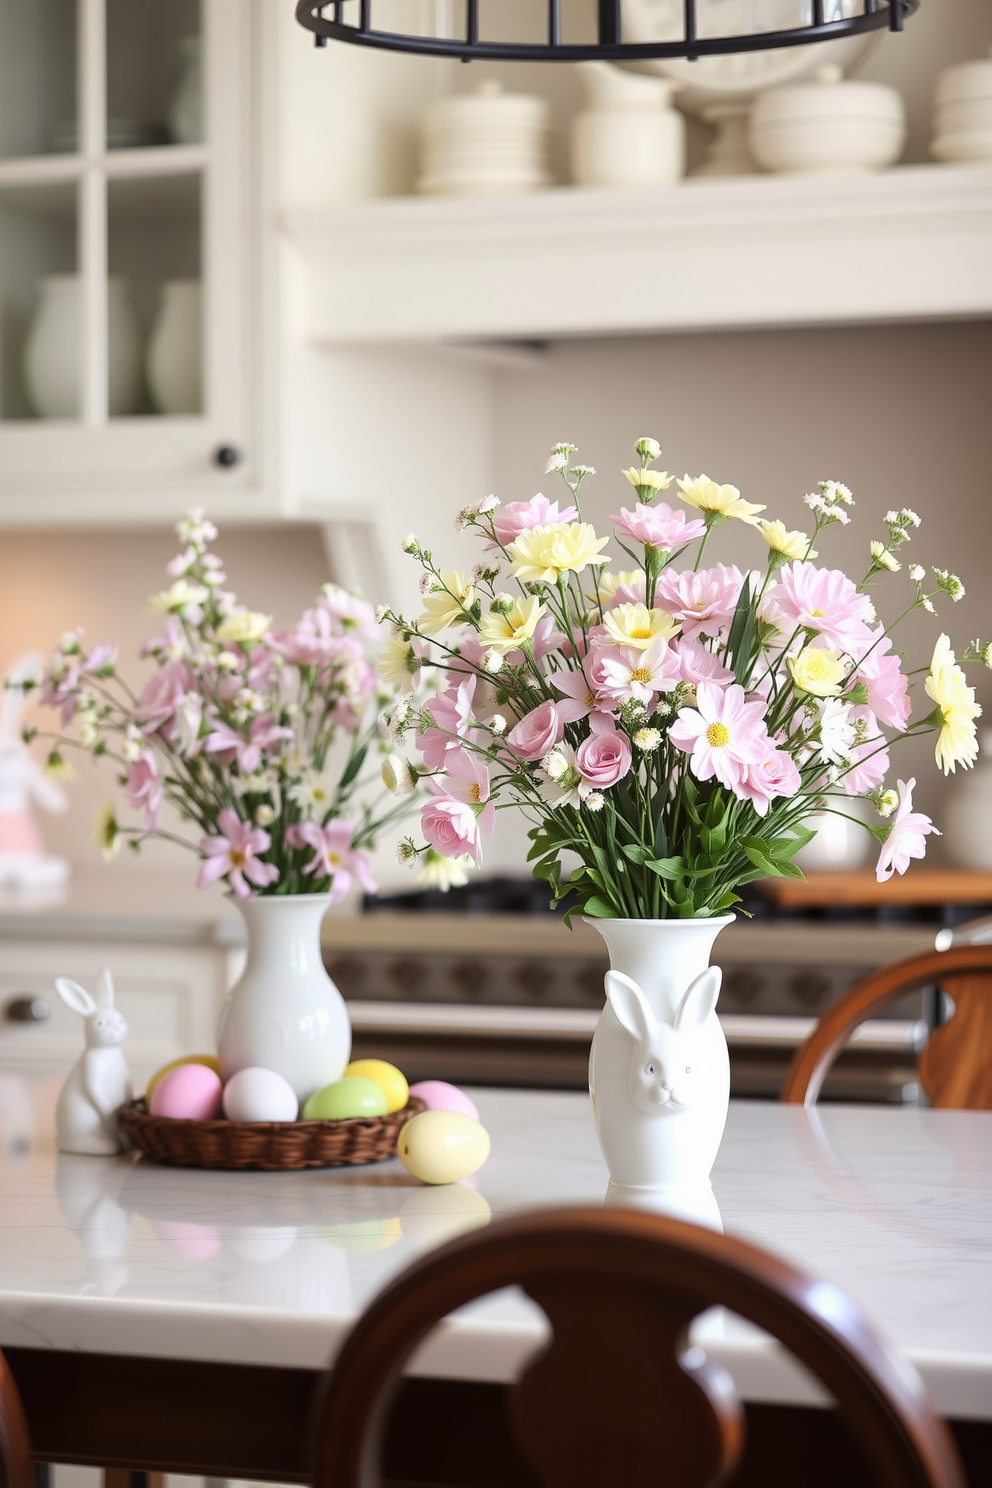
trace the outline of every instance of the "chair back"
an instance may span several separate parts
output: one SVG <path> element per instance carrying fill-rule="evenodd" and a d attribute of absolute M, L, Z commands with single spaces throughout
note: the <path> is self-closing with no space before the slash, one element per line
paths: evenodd
<path fill-rule="evenodd" d="M 884 1488 L 963 1488 L 964 1479 L 952 1444 L 913 1369 L 891 1355 L 850 1301 L 832 1286 L 809 1279 L 779 1259 L 742 1241 L 641 1211 L 621 1209 L 563 1209 L 504 1221 L 433 1251 L 392 1282 L 372 1303 L 342 1347 L 314 1416 L 314 1488 L 377 1488 L 381 1480 L 381 1448 L 386 1420 L 405 1364 L 429 1331 L 452 1310 L 503 1287 L 518 1285 L 547 1313 L 553 1339 L 528 1365 L 511 1392 L 511 1424 L 518 1446 L 544 1488 L 711 1488 L 729 1477 L 743 1450 L 744 1416 L 732 1380 L 686 1340 L 691 1321 L 719 1303 L 773 1334 L 824 1383 Z"/>
<path fill-rule="evenodd" d="M 6 1360 L 0 1352 L 0 1488 L 32 1488 L 33 1478 L 29 1435 L 20 1396 Z"/>
<path fill-rule="evenodd" d="M 791 1061 L 779 1098 L 786 1103 L 814 1105 L 830 1068 L 857 1027 L 907 993 L 931 986 L 940 986 L 954 1002 L 954 1016 L 934 1029 L 918 1060 L 919 1080 L 932 1106 L 947 1109 L 992 1109 L 992 946 L 985 945 L 923 953 L 886 966 L 860 980 L 825 1012 Z"/>

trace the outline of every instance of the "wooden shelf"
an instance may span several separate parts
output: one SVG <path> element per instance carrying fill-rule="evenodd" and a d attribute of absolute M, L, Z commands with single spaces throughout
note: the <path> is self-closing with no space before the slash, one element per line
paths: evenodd
<path fill-rule="evenodd" d="M 959 869 L 910 869 L 905 876 L 896 876 L 880 884 L 871 870 L 810 874 L 806 881 L 785 879 L 762 880 L 757 886 L 764 897 L 780 908 L 797 910 L 840 906 L 855 907 L 946 905 L 992 905 L 992 874 Z"/>
<path fill-rule="evenodd" d="M 915 320 L 992 315 L 992 167 L 913 166 L 881 174 L 832 179 L 769 177 L 694 182 L 667 190 L 606 192 L 566 188 L 516 197 L 377 199 L 338 208 L 287 214 L 283 227 L 301 251 L 308 271 L 307 326 L 315 341 L 357 344 L 475 339 L 540 339 L 598 334 Z"/>

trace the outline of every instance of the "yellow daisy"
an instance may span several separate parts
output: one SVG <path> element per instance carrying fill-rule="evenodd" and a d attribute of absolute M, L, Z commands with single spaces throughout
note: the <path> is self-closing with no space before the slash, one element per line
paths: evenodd
<path fill-rule="evenodd" d="M 513 562 L 511 573 L 523 582 L 556 582 L 560 573 L 571 571 L 580 573 L 590 564 L 603 564 L 610 560 L 600 553 L 609 538 L 598 538 L 591 523 L 572 522 L 543 525 L 522 532 L 510 546 L 509 552 Z"/>
<path fill-rule="evenodd" d="M 819 555 L 809 548 L 810 540 L 807 534 L 799 530 L 788 530 L 783 521 L 777 519 L 773 521 L 759 518 L 754 523 L 762 534 L 772 552 L 780 554 L 787 560 L 796 560 L 813 559 Z"/>
<path fill-rule="evenodd" d="M 643 604 L 623 603 L 604 615 L 604 626 L 609 637 L 617 645 L 646 650 L 659 635 L 667 639 L 676 634 L 680 627 L 678 622 L 664 610 L 654 608 L 649 609 Z"/>
<path fill-rule="evenodd" d="M 748 502 L 742 499 L 738 489 L 730 485 L 719 485 L 704 474 L 694 479 L 687 475 L 678 482 L 682 499 L 688 504 L 706 513 L 711 521 L 735 518 L 754 525 L 757 514 L 765 510 L 765 506 Z"/>
<path fill-rule="evenodd" d="M 839 654 L 830 649 L 811 645 L 805 647 L 797 656 L 788 658 L 788 666 L 797 689 L 815 697 L 835 697 L 840 694 L 847 670 Z"/>
<path fill-rule="evenodd" d="M 936 762 L 946 775 L 954 772 L 958 763 L 967 768 L 973 766 L 979 754 L 974 720 L 981 715 L 982 709 L 975 701 L 975 689 L 967 685 L 965 673 L 957 663 L 948 635 L 940 634 L 934 649 L 930 672 L 925 683 L 926 692 L 936 705 L 931 719 L 939 728 L 935 749 Z"/>
<path fill-rule="evenodd" d="M 508 611 L 492 610 L 482 619 L 479 629 L 480 641 L 501 654 L 518 649 L 533 636 L 538 621 L 546 612 L 546 608 L 535 596 L 517 599 Z"/>
<path fill-rule="evenodd" d="M 424 610 L 417 623 L 419 629 L 429 635 L 435 635 L 454 625 L 465 622 L 464 611 L 470 607 L 475 597 L 474 585 L 460 572 L 453 570 L 442 570 L 439 575 L 439 583 L 441 587 L 427 596 L 424 603 Z"/>

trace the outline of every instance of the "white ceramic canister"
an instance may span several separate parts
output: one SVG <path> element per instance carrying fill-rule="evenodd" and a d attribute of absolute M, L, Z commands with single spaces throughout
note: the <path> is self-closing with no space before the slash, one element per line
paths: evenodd
<path fill-rule="evenodd" d="M 160 307 L 150 337 L 146 361 L 147 378 L 153 402 L 159 412 L 169 415 L 192 415 L 202 412 L 202 286 L 198 279 L 169 280 L 162 286 Z"/>
<path fill-rule="evenodd" d="M 484 80 L 474 93 L 452 95 L 432 102 L 425 114 L 421 130 L 421 170 L 415 189 L 424 194 L 481 195 L 517 193 L 540 189 L 552 184 L 549 161 L 550 111 L 546 100 L 536 96 L 504 93 L 498 81 Z"/>
<path fill-rule="evenodd" d="M 45 419 L 72 419 L 80 417 L 82 376 L 82 281 L 78 275 L 54 275 L 40 279 L 39 302 L 28 333 L 24 356 L 24 377 L 27 394 L 36 413 Z M 108 394 L 110 415 L 121 416 L 134 412 L 140 400 L 142 387 L 140 341 L 125 281 L 112 276 L 107 285 L 108 317 Z"/>
<path fill-rule="evenodd" d="M 953 862 L 965 867 L 986 872 L 992 869 L 992 728 L 979 730 L 980 756 L 975 768 L 955 783 L 941 814 L 945 849 Z"/>
<path fill-rule="evenodd" d="M 588 107 L 573 120 L 571 140 L 571 169 L 573 182 L 584 187 L 645 188 L 672 186 L 684 175 L 686 160 L 686 129 L 684 117 L 672 107 L 672 95 L 679 85 L 672 80 L 627 72 L 609 63 L 589 62 L 578 64 L 587 90 Z"/>
<path fill-rule="evenodd" d="M 877 854 L 878 844 L 867 828 L 868 821 L 880 821 L 873 806 L 862 798 L 841 796 L 835 800 L 836 811 L 814 812 L 803 824 L 816 832 L 814 838 L 795 854 L 794 861 L 805 872 L 827 872 L 848 871 L 862 866 L 874 850 Z"/>
<path fill-rule="evenodd" d="M 887 85 L 861 81 L 844 81 L 839 67 L 821 67 L 809 83 L 773 88 L 758 96 L 752 109 L 749 133 L 750 148 L 757 162 L 768 171 L 812 175 L 839 175 L 879 170 L 897 162 L 906 137 L 905 113 L 900 93 Z"/>
<path fill-rule="evenodd" d="M 939 76 L 935 93 L 933 123 L 934 135 L 930 151 L 936 159 L 949 162 L 992 162 L 992 48 L 987 57 L 946 68 Z"/>
<path fill-rule="evenodd" d="M 224 1082 L 241 1069 L 257 1065 L 282 1075 L 294 1089 L 301 1105 L 316 1091 L 340 1078 L 351 1056 L 351 1027 L 344 1001 L 324 967 L 320 942 L 320 926 L 331 899 L 327 894 L 263 895 L 235 902 L 244 919 L 247 933 L 247 960 L 241 977 L 228 993 L 218 1025 L 218 1053 Z"/>

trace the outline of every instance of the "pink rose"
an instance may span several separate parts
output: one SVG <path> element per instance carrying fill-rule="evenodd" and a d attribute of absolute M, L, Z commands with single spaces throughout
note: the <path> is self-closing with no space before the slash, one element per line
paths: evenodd
<path fill-rule="evenodd" d="M 764 817 L 767 813 L 771 800 L 777 797 L 793 797 L 801 787 L 801 778 L 798 770 L 790 755 L 784 750 L 776 749 L 762 763 L 745 765 L 735 793 L 751 801 L 758 815 Z"/>
<path fill-rule="evenodd" d="M 481 866 L 482 848 L 478 821 L 471 805 L 449 796 L 437 796 L 421 808 L 421 828 L 428 843 L 444 857 L 454 858 L 470 854 L 477 866 Z"/>
<path fill-rule="evenodd" d="M 507 745 L 515 756 L 522 761 L 533 762 L 541 759 L 551 749 L 563 739 L 564 725 L 554 702 L 547 701 L 523 717 L 507 735 Z"/>
<path fill-rule="evenodd" d="M 635 542 L 667 552 L 706 533 L 705 522 L 698 520 L 688 520 L 682 511 L 674 511 L 663 501 L 652 507 L 638 502 L 633 511 L 624 508 L 610 519 L 617 527 L 620 533 Z"/>
<path fill-rule="evenodd" d="M 631 765 L 632 751 L 626 735 L 616 730 L 600 730 L 585 740 L 576 751 L 575 763 L 584 780 L 599 790 L 614 785 L 628 773 Z"/>

